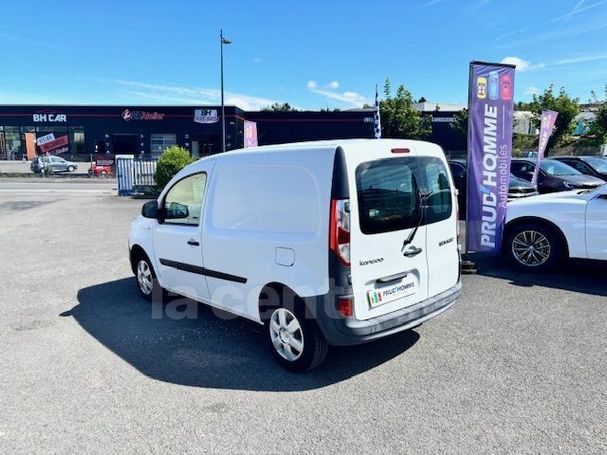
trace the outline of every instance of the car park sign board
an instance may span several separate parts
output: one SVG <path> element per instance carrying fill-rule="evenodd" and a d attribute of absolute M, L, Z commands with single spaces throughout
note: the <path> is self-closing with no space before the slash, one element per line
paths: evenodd
<path fill-rule="evenodd" d="M 514 66 L 479 62 L 472 62 L 470 66 L 469 95 L 468 144 L 468 162 L 466 252 L 499 252 L 502 240 L 508 194 L 512 149 Z"/>

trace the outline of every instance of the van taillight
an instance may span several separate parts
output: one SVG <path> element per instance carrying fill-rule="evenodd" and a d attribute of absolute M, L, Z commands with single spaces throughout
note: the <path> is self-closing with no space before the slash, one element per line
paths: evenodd
<path fill-rule="evenodd" d="M 351 317 L 353 314 L 353 304 L 352 299 L 348 298 L 341 298 L 337 300 L 337 309 L 340 315 L 344 317 Z"/>
<path fill-rule="evenodd" d="M 329 244 L 330 248 L 338 257 L 344 265 L 350 266 L 350 221 L 349 200 L 343 199 L 341 200 L 331 200 L 330 227 L 330 235 Z"/>

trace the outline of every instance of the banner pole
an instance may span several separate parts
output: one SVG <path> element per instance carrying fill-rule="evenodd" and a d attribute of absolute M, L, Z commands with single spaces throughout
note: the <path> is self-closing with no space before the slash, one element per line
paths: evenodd
<path fill-rule="evenodd" d="M 473 65 L 472 61 L 469 65 L 468 90 L 468 124 L 467 133 L 466 156 L 466 194 L 466 202 L 465 207 L 466 211 L 464 225 L 463 248 L 461 267 L 462 273 L 473 274 L 477 272 L 475 263 L 468 258 L 468 245 L 469 205 L 470 173 L 471 165 L 470 161 L 471 125 L 471 111 L 472 81 Z"/>

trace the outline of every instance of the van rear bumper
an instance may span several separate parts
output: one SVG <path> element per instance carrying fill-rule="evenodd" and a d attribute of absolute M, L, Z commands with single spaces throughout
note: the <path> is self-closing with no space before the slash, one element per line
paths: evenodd
<path fill-rule="evenodd" d="M 335 313 L 327 309 L 315 308 L 315 318 L 321 331 L 329 343 L 333 345 L 351 345 L 360 344 L 409 329 L 437 316 L 451 307 L 461 295 L 461 280 L 456 285 L 444 292 L 409 307 L 367 320 L 358 320 L 351 318 L 335 317 Z"/>

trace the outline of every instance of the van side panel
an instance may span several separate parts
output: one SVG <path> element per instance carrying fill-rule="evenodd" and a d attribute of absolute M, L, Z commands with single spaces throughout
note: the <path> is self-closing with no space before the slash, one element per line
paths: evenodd
<path fill-rule="evenodd" d="M 213 277 L 207 277 L 212 304 L 260 322 L 258 307 L 260 290 L 268 283 L 279 282 L 289 287 L 302 297 L 328 294 L 328 220 L 330 207 L 331 185 L 335 148 L 302 149 L 277 151 L 260 156 L 242 154 L 226 155 L 219 159 L 212 176 L 203 222 L 202 250 L 205 267 L 241 278 L 240 282 Z"/>

